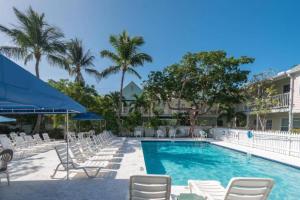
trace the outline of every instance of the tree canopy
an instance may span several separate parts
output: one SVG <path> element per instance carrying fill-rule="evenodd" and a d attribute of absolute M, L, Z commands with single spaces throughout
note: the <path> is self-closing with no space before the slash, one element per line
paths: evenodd
<path fill-rule="evenodd" d="M 189 113 L 191 126 L 197 116 L 208 113 L 214 105 L 225 102 L 238 103 L 242 101 L 243 97 L 240 91 L 242 85 L 246 83 L 249 71 L 240 69 L 240 65 L 252 63 L 255 59 L 245 56 L 238 58 L 228 57 L 225 51 L 208 51 L 210 52 L 186 53 L 180 62 L 167 67 L 162 71 L 154 71 L 149 74 L 148 79 L 144 82 L 145 90 L 153 96 L 167 102 L 170 109 L 184 111 Z M 183 108 L 180 101 L 188 102 Z M 178 101 L 177 106 L 172 105 L 172 101 Z"/>

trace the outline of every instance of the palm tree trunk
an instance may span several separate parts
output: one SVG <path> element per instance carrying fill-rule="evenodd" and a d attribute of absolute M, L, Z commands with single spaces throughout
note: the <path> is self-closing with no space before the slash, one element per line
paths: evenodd
<path fill-rule="evenodd" d="M 33 128 L 32 133 L 39 133 L 40 129 L 40 127 L 42 120 L 42 116 L 40 113 L 37 117 L 36 123 L 34 129 Z M 39 80 L 40 78 L 39 71 L 40 55 L 41 54 L 36 54 L 35 56 L 36 60 L 35 67 L 36 76 Z"/>
<path fill-rule="evenodd" d="M 121 122 L 121 118 L 122 106 L 123 90 L 124 79 L 125 75 L 125 71 L 124 70 L 122 71 L 121 82 L 120 92 L 119 101 L 119 108 L 117 117 L 118 117 L 117 121 L 119 129 L 121 135 L 123 134 L 122 132 L 123 130 Z"/>
<path fill-rule="evenodd" d="M 36 77 L 40 79 L 39 70 L 40 56 L 41 55 L 37 55 L 35 56 L 36 60 L 35 67 Z"/>

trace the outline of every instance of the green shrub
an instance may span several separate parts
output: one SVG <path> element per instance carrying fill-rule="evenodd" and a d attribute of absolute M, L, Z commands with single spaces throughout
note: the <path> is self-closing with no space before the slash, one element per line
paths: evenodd
<path fill-rule="evenodd" d="M 53 128 L 55 129 L 51 129 L 46 131 L 49 135 L 50 138 L 57 139 L 64 139 L 64 129 L 58 128 Z"/>

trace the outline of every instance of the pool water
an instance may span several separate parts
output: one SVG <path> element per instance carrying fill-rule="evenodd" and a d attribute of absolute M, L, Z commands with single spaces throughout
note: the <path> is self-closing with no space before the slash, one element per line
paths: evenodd
<path fill-rule="evenodd" d="M 274 200 L 300 200 L 300 170 L 295 168 L 271 161 L 253 156 L 250 157 L 243 153 L 225 148 L 205 142 L 171 142 L 143 141 L 142 145 L 147 172 L 149 174 L 166 174 L 172 176 L 172 185 L 187 185 L 187 181 L 190 179 L 209 180 L 217 180 L 221 182 L 225 188 L 232 177 L 269 177 L 275 179 L 275 186 L 273 189 L 269 199 Z"/>

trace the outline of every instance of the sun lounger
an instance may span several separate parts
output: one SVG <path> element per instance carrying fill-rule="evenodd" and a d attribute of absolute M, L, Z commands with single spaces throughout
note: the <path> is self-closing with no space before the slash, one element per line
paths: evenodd
<path fill-rule="evenodd" d="M 90 154 L 87 154 L 86 151 L 83 153 L 79 146 L 76 143 L 72 142 L 69 145 L 71 151 L 74 158 L 79 161 L 81 162 L 85 162 L 90 160 L 91 161 L 111 161 L 114 157 L 111 155 L 96 155 L 90 156 Z"/>
<path fill-rule="evenodd" d="M 89 160 L 85 162 L 79 163 L 74 161 L 70 156 L 68 158 L 67 153 L 67 148 L 65 144 L 63 144 L 55 147 L 56 152 L 59 158 L 60 162 L 57 166 L 53 175 L 51 176 L 54 177 L 59 169 L 60 166 L 63 166 L 64 170 L 62 171 L 66 171 L 68 165 L 69 169 L 76 170 L 83 170 L 87 176 L 87 177 L 91 178 L 95 177 L 99 174 L 100 170 L 107 166 L 109 162 L 105 161 L 91 161 Z M 91 171 L 91 170 L 95 171 L 93 175 L 90 175 L 89 171 Z"/>
<path fill-rule="evenodd" d="M 232 178 L 228 185 L 226 189 L 222 186 L 220 182 L 216 181 L 207 181 L 189 180 L 188 183 L 191 192 L 199 195 L 204 196 L 209 200 L 267 200 L 269 194 L 273 187 L 274 183 L 273 179 L 267 178 L 241 178 Z"/>

